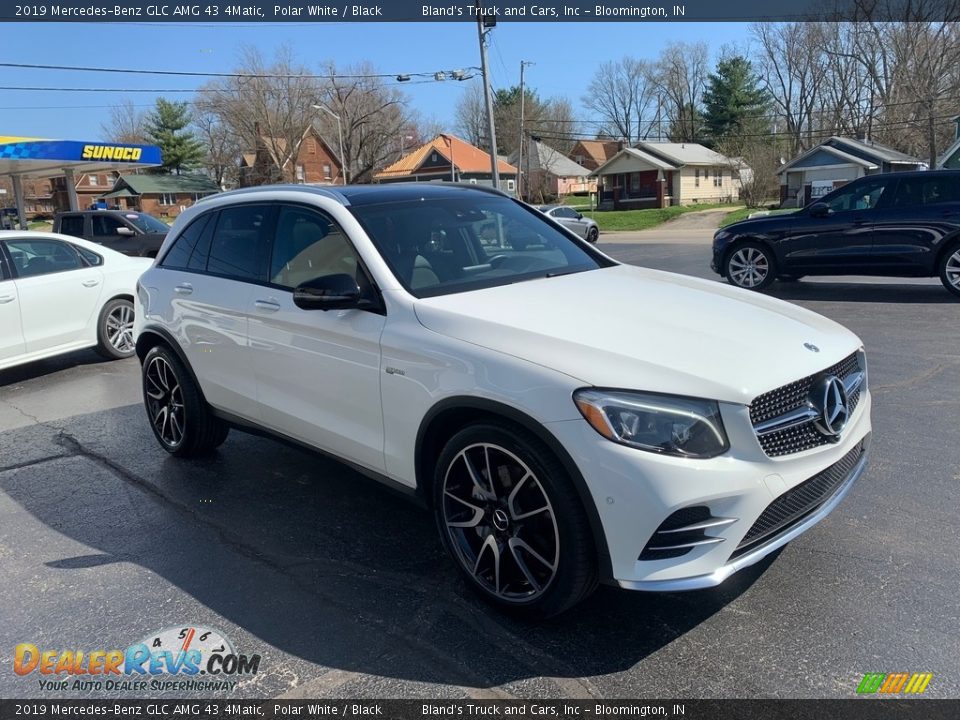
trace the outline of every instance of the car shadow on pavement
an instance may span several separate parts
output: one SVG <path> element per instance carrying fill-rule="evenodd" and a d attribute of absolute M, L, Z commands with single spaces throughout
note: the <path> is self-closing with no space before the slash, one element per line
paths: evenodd
<path fill-rule="evenodd" d="M 765 292 L 780 299 L 792 301 L 818 301 L 841 302 L 909 304 L 939 304 L 956 303 L 960 301 L 940 284 L 881 283 L 875 282 L 833 282 L 801 280 L 797 282 L 776 282 Z"/>
<path fill-rule="evenodd" d="M 0 371 L 0 387 L 28 381 L 77 367 L 111 362 L 90 349 L 85 349 L 45 359 L 27 363 L 6 369 Z"/>
<path fill-rule="evenodd" d="M 25 510 L 23 537 L 35 535 L 33 518 L 46 526 L 41 533 L 69 538 L 59 557 L 46 556 L 31 543 L 9 549 L 23 557 L 24 572 L 45 587 L 68 585 L 72 590 L 55 609 L 31 610 L 28 589 L 21 584 L 16 594 L 33 627 L 69 625 L 71 615 L 100 602 L 98 593 L 107 593 L 112 627 L 133 641 L 147 631 L 180 622 L 208 623 L 227 632 L 244 651 L 264 653 L 264 664 L 300 664 L 300 680 L 324 673 L 317 665 L 344 671 L 346 678 L 365 675 L 462 687 L 491 688 L 532 678 L 551 677 L 552 694 L 590 696 L 589 677 L 623 671 L 697 627 L 744 593 L 773 561 L 773 557 L 732 577 L 721 588 L 669 595 L 633 593 L 605 586 L 576 609 L 542 624 L 504 616 L 475 597 L 443 552 L 430 514 L 339 463 L 262 438 L 234 432 L 216 456 L 188 462 L 169 457 L 158 448 L 139 407 L 129 406 L 65 420 L 53 440 L 67 453 L 3 471 L 0 457 L 0 489 Z M 51 442 L 50 428 L 35 426 L 0 434 L 4 445 Z M 290 688 L 265 680 L 249 694 L 275 695 Z M 126 579 L 119 588 L 104 581 L 122 572 Z M 172 605 L 142 603 L 142 596 L 166 599 Z M 337 691 L 323 690 L 349 696 L 349 682 Z M 137 609 L 125 615 L 127 596 Z M 174 608 L 188 617 L 166 615 Z"/>

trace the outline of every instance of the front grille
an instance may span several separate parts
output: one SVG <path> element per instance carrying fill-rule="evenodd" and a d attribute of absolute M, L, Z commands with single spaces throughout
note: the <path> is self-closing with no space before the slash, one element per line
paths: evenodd
<path fill-rule="evenodd" d="M 792 527 L 826 503 L 841 487 L 865 452 L 865 441 L 861 441 L 858 445 L 833 465 L 775 499 L 764 511 L 749 530 L 730 558 L 735 559 L 772 536 L 783 532 Z"/>
<path fill-rule="evenodd" d="M 834 375 L 842 379 L 847 378 L 852 373 L 863 370 L 858 359 L 858 353 L 853 353 L 845 359 L 821 372 L 791 383 L 757 397 L 750 406 L 750 418 L 754 426 L 803 407 L 807 404 L 809 395 L 815 381 L 823 375 Z M 773 457 L 796 453 L 830 443 L 831 439 L 818 431 L 812 421 L 806 424 L 758 436 L 761 447 L 768 456 Z M 853 413 L 859 401 L 863 384 L 848 396 L 850 414 Z"/>

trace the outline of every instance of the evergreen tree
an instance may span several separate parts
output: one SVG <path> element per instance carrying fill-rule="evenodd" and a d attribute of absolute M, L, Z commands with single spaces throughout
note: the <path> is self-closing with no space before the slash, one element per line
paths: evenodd
<path fill-rule="evenodd" d="M 201 165 L 205 155 L 203 145 L 189 128 L 191 117 L 187 104 L 183 102 L 172 102 L 158 97 L 155 110 L 148 117 L 145 126 L 146 135 L 150 142 L 160 147 L 162 155 L 162 166 L 155 168 L 153 172 L 169 174 L 176 174 L 193 169 Z"/>
<path fill-rule="evenodd" d="M 704 122 L 708 144 L 715 146 L 734 136 L 752 135 L 765 132 L 769 126 L 769 120 L 763 117 L 769 109 L 769 99 L 766 93 L 760 86 L 760 79 L 753 71 L 750 61 L 743 56 L 735 56 L 720 61 L 714 74 L 709 75 L 703 99 L 704 109 Z"/>

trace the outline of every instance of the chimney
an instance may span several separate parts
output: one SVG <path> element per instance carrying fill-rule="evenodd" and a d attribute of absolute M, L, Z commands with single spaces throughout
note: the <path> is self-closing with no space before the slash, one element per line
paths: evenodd
<path fill-rule="evenodd" d="M 623 150 L 625 144 L 623 140 L 618 140 L 617 143 L 617 151 L 619 152 Z"/>

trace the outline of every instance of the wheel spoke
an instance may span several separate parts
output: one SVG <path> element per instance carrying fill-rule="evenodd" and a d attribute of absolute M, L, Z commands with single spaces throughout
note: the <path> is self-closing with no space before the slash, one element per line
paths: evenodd
<path fill-rule="evenodd" d="M 473 571 L 474 576 L 479 577 L 479 570 L 484 553 L 488 548 L 493 555 L 494 575 L 494 587 L 496 595 L 500 595 L 500 551 L 499 546 L 493 534 L 491 534 L 486 537 L 477 554 L 477 558 Z"/>
<path fill-rule="evenodd" d="M 487 478 L 493 500 L 497 498 L 494 483 L 494 478 L 490 463 L 489 450 L 489 445 L 485 445 L 484 450 L 485 462 L 487 474 Z"/>
<path fill-rule="evenodd" d="M 519 548 L 523 550 L 552 572 L 556 570 L 556 564 L 547 560 L 525 541 L 518 537 L 515 537 L 510 539 L 509 543 L 512 549 Z"/>
<path fill-rule="evenodd" d="M 533 588 L 535 593 L 541 591 L 541 585 L 536 579 L 524 560 L 520 556 L 517 551 L 518 545 L 515 538 L 511 538 L 508 542 L 508 547 L 515 563 L 519 568 L 525 577 L 527 581 Z"/>
<path fill-rule="evenodd" d="M 445 521 L 449 527 L 476 527 L 482 519 L 484 514 L 484 509 L 469 502 L 453 494 L 447 490 L 444 490 L 444 495 L 459 503 L 474 512 L 473 516 L 470 520 L 464 521 Z"/>
<path fill-rule="evenodd" d="M 483 498 L 491 499 L 495 499 L 495 496 L 491 489 L 484 488 L 481 480 L 481 476 L 474 466 L 465 449 L 461 454 L 469 475 L 473 483 L 477 490 Z"/>
<path fill-rule="evenodd" d="M 532 477 L 531 473 L 527 471 L 516 484 L 508 496 L 507 503 L 511 518 L 515 520 L 519 519 L 517 515 L 514 503 L 517 495 L 528 479 Z"/>

